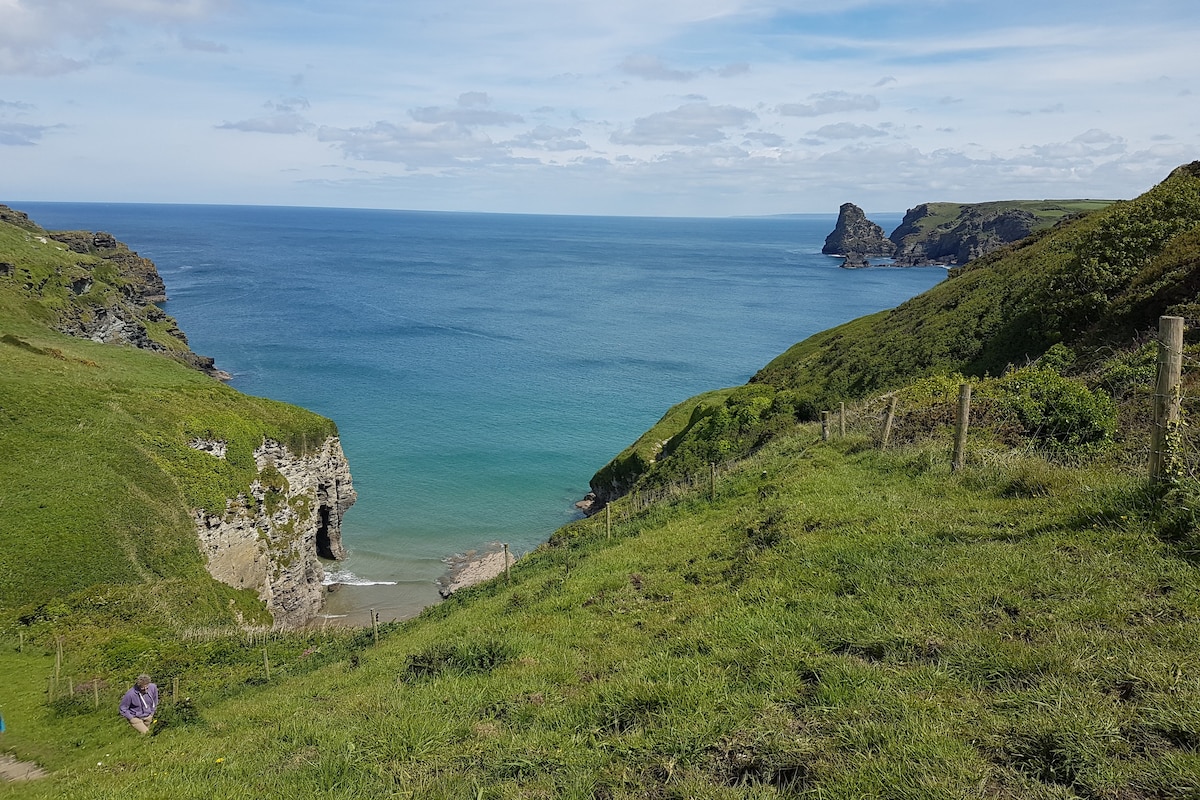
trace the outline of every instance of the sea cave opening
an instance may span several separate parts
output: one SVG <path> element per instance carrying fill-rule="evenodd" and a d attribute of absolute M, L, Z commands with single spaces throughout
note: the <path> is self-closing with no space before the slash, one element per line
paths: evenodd
<path fill-rule="evenodd" d="M 316 545 L 317 553 L 320 558 L 331 560 L 335 559 L 330 538 L 331 508 L 327 505 L 321 504 L 318 509 L 318 524 L 316 534 Z"/>

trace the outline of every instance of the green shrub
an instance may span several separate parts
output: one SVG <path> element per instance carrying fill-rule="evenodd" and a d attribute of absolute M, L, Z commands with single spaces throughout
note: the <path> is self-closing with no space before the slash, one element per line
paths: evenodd
<path fill-rule="evenodd" d="M 73 717 L 88 714 L 94 710 L 94 705 L 92 699 L 75 692 L 56 697 L 48 703 L 53 716 L 60 718 Z"/>
<path fill-rule="evenodd" d="M 1117 203 L 1100 216 L 1100 222 L 1080 238 L 1065 270 L 1051 281 L 1047 297 L 1049 305 L 1061 317 L 1064 333 L 1080 330 L 1100 320 L 1143 268 L 1161 251 L 1173 237 L 1194 227 L 1200 216 L 1200 187 L 1185 174 L 1173 175 L 1153 191 L 1133 202 Z"/>
<path fill-rule="evenodd" d="M 1064 373 L 1076 360 L 1076 354 L 1072 349 L 1060 342 L 1053 345 L 1038 359 L 1038 365 L 1042 367 Z"/>
<path fill-rule="evenodd" d="M 167 727 L 179 727 L 198 724 L 202 721 L 195 703 L 190 697 L 183 697 L 178 700 L 161 704 L 156 716 L 157 724 L 154 733 L 157 734 Z"/>
<path fill-rule="evenodd" d="M 1014 371 L 984 386 L 984 391 L 997 401 L 999 405 L 1014 414 L 1024 428 L 1025 433 L 1039 445 L 1050 450 L 1063 452 L 1098 448 L 1111 442 L 1116 426 L 1116 408 L 1111 398 L 1102 392 L 1090 390 L 1080 381 L 1062 376 L 1055 370 L 1039 366 L 1034 366 Z"/>
<path fill-rule="evenodd" d="M 401 679 L 411 682 L 451 672 L 463 674 L 488 673 L 516 657 L 516 650 L 511 644 L 493 639 L 450 643 L 438 643 L 407 657 Z"/>
<path fill-rule="evenodd" d="M 1149 390 L 1153 387 L 1156 377 L 1157 345 L 1147 344 L 1135 350 L 1122 353 L 1106 362 L 1100 376 L 1100 380 L 1110 394 L 1115 397 L 1125 397 L 1137 391 Z"/>

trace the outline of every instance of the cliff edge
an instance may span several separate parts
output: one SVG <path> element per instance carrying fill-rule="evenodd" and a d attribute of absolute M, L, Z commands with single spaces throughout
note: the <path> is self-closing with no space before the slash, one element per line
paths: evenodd
<path fill-rule="evenodd" d="M 277 627 L 298 627 L 314 617 L 322 607 L 324 571 L 319 558 L 340 559 L 346 554 L 341 540 L 341 520 L 356 499 L 349 468 L 338 438 L 332 436 L 314 453 L 299 456 L 279 442 L 267 440 L 253 453 L 259 474 L 246 493 L 227 499 L 224 510 L 194 510 L 197 534 L 209 574 L 231 587 L 254 590 L 270 612 Z M 190 445 L 217 458 L 225 458 L 219 442 L 195 441 Z"/>
<path fill-rule="evenodd" d="M 968 204 L 945 202 L 923 203 L 908 210 L 895 230 L 886 238 L 879 226 L 867 220 L 861 209 L 851 203 L 842 204 L 834 231 L 829 234 L 822 252 L 846 257 L 843 266 L 851 268 L 869 266 L 869 257 L 892 257 L 895 266 L 961 266 L 1063 222 L 1105 207 L 1113 202 L 1108 200 L 1044 200 L 1040 201 L 998 201 Z"/>
<path fill-rule="evenodd" d="M 50 269 L 38 269 L 37 258 L 21 265 L 7 260 L 0 263 L 0 275 L 16 276 L 24 292 L 54 315 L 53 327 L 65 334 L 104 343 L 127 345 L 172 357 L 215 378 L 226 380 L 231 376 L 216 368 L 214 359 L 193 352 L 183 331 L 157 304 L 167 301 L 166 287 L 153 262 L 141 256 L 107 232 L 69 231 L 49 231 L 36 224 L 24 213 L 0 204 L 0 221 L 23 231 L 30 243 L 71 255 L 68 259 L 59 258 Z"/>
<path fill-rule="evenodd" d="M 0 451 L 0 575 L 0 607 L 28 620 L 56 617 L 101 595 L 107 603 L 137 603 L 148 592 L 157 597 L 158 621 L 176 625 L 244 623 L 299 627 L 317 614 L 323 600 L 323 560 L 344 558 L 340 523 L 357 496 L 334 422 L 297 406 L 243 394 L 209 376 L 219 376 L 210 359 L 193 354 L 181 329 L 157 306 L 167 292 L 155 266 L 105 232 L 48 232 L 20 212 L 0 207 Z"/>
<path fill-rule="evenodd" d="M 896 264 L 902 266 L 946 265 L 959 266 L 994 251 L 1007 244 L 1026 238 L 1042 226 L 1039 218 L 1033 211 L 1019 207 L 1011 208 L 941 203 L 933 204 L 926 203 L 908 210 L 903 220 L 890 237 L 896 248 Z"/>

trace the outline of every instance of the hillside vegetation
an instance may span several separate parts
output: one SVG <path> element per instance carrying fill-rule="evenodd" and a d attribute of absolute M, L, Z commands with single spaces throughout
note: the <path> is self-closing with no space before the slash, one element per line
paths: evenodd
<path fill-rule="evenodd" d="M 251 619 L 263 618 L 256 597 L 214 583 L 204 569 L 190 510 L 197 508 L 224 510 L 225 500 L 244 492 L 260 475 L 252 454 L 267 436 L 303 452 L 337 432 L 331 421 L 301 409 L 238 393 L 195 368 L 212 366 L 192 353 L 173 320 L 142 296 L 149 282 L 110 258 L 75 249 L 10 211 L 0 221 L 0 453 L 0 610 L 30 618 L 55 617 L 79 602 L 145 603 L 159 622 L 184 624 L 191 619 L 235 618 L 231 608 Z M 152 345 L 106 344 L 58 332 L 103 319 L 123 318 L 120 328 L 143 330 Z M 195 438 L 226 440 L 228 457 L 218 460 L 187 446 Z M 69 240 L 90 242 L 92 235 L 59 235 Z M 143 261 L 121 249 L 135 266 Z"/>
<path fill-rule="evenodd" d="M 1026 211 L 1038 219 L 1038 228 L 1049 228 L 1066 217 L 1084 214 L 1101 209 L 1111 204 L 1110 200 L 1075 199 L 1071 200 L 1048 200 L 1038 201 L 1026 200 L 994 201 L 974 203 L 935 202 L 923 204 L 930 212 L 922 218 L 918 230 L 925 233 L 941 228 L 948 228 L 966 212 L 1000 213 L 1013 210 Z"/>
<path fill-rule="evenodd" d="M 10 710 L 10 742 L 54 771 L 49 779 L 9 790 L 14 797 L 157 798 L 161 797 L 674 798 L 797 797 L 960 798 L 1191 798 L 1200 792 L 1200 577 L 1189 545 L 1164 541 L 1162 524 L 1136 482 L 1109 471 L 1081 471 L 1016 457 L 951 475 L 940 446 L 879 452 L 859 435 L 822 444 L 810 425 L 784 434 L 716 478 L 715 493 L 693 492 L 637 511 L 626 499 L 613 504 L 611 535 L 602 516 L 568 526 L 504 578 L 466 591 L 408 623 L 384 626 L 378 645 L 317 634 L 264 641 L 261 655 L 235 634 L 182 650 L 168 641 L 118 667 L 104 656 L 65 667 L 80 678 L 106 680 L 101 711 L 92 710 L 90 689 L 75 702 L 44 705 L 46 675 L 53 673 L 53 648 L 3 649 L 0 666 L 11 677 L 0 696 Z M 123 684 L 110 678 L 148 668 L 164 686 L 179 676 L 188 700 L 169 703 L 159 735 L 137 745 L 110 710 Z"/>
<path fill-rule="evenodd" d="M 1185 468 L 1166 486 L 1147 486 L 1133 423 L 1146 415 L 1155 356 L 1143 333 L 1158 313 L 1189 310 L 1197 295 L 1200 164 L 1180 169 L 1148 195 L 1078 219 L 966 269 L 911 303 L 811 338 L 767 366 L 750 385 L 707 393 L 674 407 L 596 480 L 608 509 L 564 528 L 498 579 L 458 593 L 412 620 L 366 631 L 259 634 L 215 625 L 149 630 L 96 594 L 12 622 L 0 647 L 0 704 L 9 726 L 1 745 L 48 768 L 49 778 L 6 788 L 16 798 L 705 798 L 799 798 L 1185 800 L 1200 797 L 1200 486 Z M 141 741 L 112 712 L 121 692 L 140 670 L 180 691 L 166 699 L 156 734 Z M 949 462 L 953 399 L 961 381 L 974 382 L 980 415 L 965 466 L 952 472 Z M 894 393 L 902 408 L 889 449 L 878 446 L 882 393 Z M 812 417 L 845 401 L 848 429 L 825 440 Z M 36 349 L 66 344 L 33 338 L 33 328 L 16 333 Z"/>
<path fill-rule="evenodd" d="M 1028 433 L 1048 430 L 1039 415 L 1058 408 L 1084 422 L 1090 401 L 1057 403 L 1059 391 L 1078 398 L 1079 390 L 1061 381 L 1062 374 L 1119 402 L 1144 385 L 1154 356 L 1145 345 L 1160 315 L 1173 314 L 1195 319 L 1200 291 L 1200 162 L 1181 167 L 1146 194 L 1067 221 L 950 272 L 947 280 L 896 308 L 851 321 L 801 341 L 761 369 L 746 388 L 701 396 L 680 405 L 693 410 L 687 419 L 671 414 L 593 477 L 593 490 L 603 498 L 626 492 L 641 480 L 671 480 L 751 449 L 795 418 L 815 421 L 820 411 L 896 391 L 924 377 L 961 375 L 979 381 L 1036 363 L 1052 348 L 1053 377 L 1043 372 L 1037 390 L 1044 411 L 1033 414 L 1018 385 L 1008 405 Z M 645 452 L 648 442 L 661 443 L 652 467 Z M 1012 395 L 1003 385 L 989 384 L 989 390 Z M 955 390 L 951 380 L 942 392 Z M 1141 413 L 1129 406 L 1123 413 Z"/>

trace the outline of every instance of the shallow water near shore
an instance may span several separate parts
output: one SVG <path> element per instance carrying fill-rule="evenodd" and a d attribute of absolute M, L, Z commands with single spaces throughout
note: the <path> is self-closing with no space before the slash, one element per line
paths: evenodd
<path fill-rule="evenodd" d="M 368 622 L 366 609 L 377 609 L 381 620 L 404 618 L 439 600 L 437 580 L 447 572 L 449 557 L 507 542 L 515 555 L 530 551 L 578 513 L 572 504 L 587 492 L 590 476 L 655 422 L 670 406 L 702 391 L 740 384 L 791 344 L 828 327 L 899 303 L 945 278 L 938 268 L 845 270 L 819 250 L 837 214 L 751 219 L 668 219 L 570 217 L 259 207 L 37 203 L 11 202 L 46 228 L 106 230 L 157 264 L 171 298 L 167 305 L 197 352 L 214 357 L 238 390 L 302 405 L 337 421 L 360 499 L 344 519 L 343 539 L 351 555 L 330 567 L 332 579 L 354 582 L 329 593 L 326 612 Z M 889 230 L 901 215 L 871 214 Z"/>

